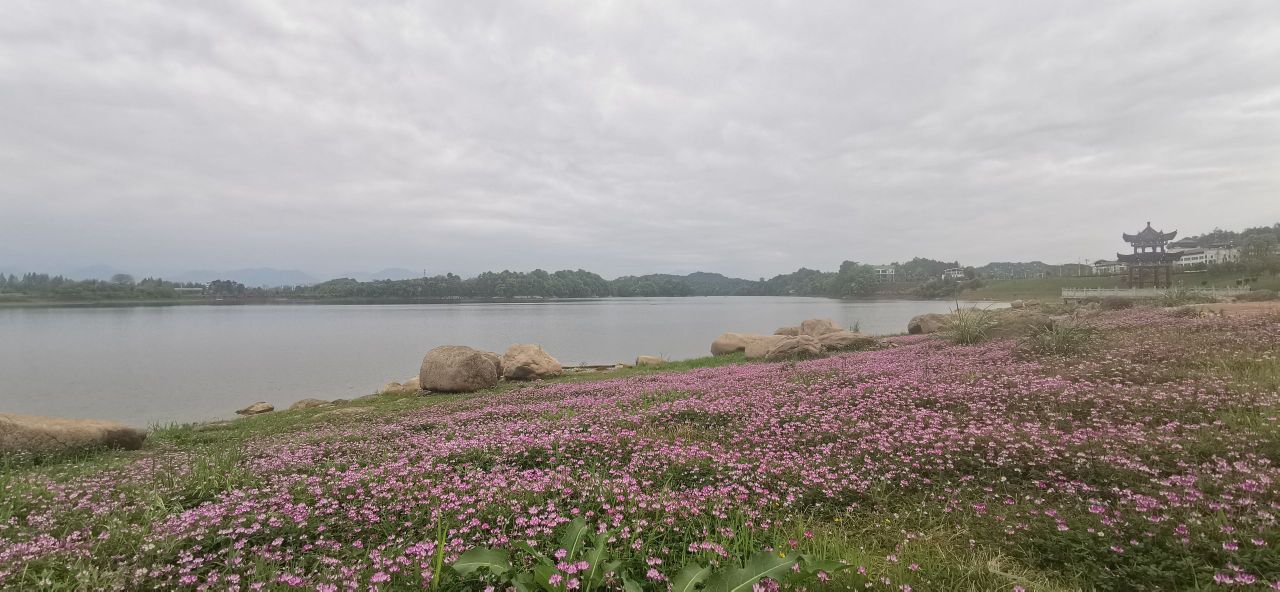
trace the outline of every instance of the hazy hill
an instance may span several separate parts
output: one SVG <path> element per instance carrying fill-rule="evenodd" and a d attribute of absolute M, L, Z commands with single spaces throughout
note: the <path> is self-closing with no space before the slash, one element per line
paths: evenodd
<path fill-rule="evenodd" d="M 381 270 L 373 272 L 348 272 L 342 274 L 338 277 L 355 279 L 359 281 L 400 280 L 416 279 L 423 276 L 423 270 L 413 270 L 402 268 L 386 268 Z"/>
<path fill-rule="evenodd" d="M 286 270 L 271 268 L 251 268 L 219 271 L 209 270 L 196 270 L 183 273 L 166 279 L 182 282 L 196 282 L 205 283 L 215 280 L 228 280 L 240 283 L 248 287 L 270 287 L 311 285 L 319 282 L 318 278 L 298 270 Z"/>

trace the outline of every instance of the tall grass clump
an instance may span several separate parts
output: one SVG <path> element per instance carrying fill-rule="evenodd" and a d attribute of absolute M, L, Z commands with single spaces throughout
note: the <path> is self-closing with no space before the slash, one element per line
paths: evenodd
<path fill-rule="evenodd" d="M 1158 299 L 1158 304 L 1163 307 L 1174 307 L 1192 304 L 1197 304 L 1214 302 L 1214 299 L 1200 294 L 1195 294 L 1183 289 L 1173 289 L 1161 293 Z"/>
<path fill-rule="evenodd" d="M 1101 299 L 1100 305 L 1101 310 L 1112 311 L 1129 309 L 1135 306 L 1134 301 L 1130 299 L 1116 296 L 1109 296 Z"/>
<path fill-rule="evenodd" d="M 1026 337 L 1023 344 L 1024 349 L 1040 355 L 1054 355 L 1058 356 L 1075 354 L 1084 352 L 1096 335 L 1096 330 L 1092 327 L 1073 321 L 1057 323 L 1050 326 L 1036 330 Z"/>
<path fill-rule="evenodd" d="M 1277 300 L 1280 296 L 1275 290 L 1259 289 L 1235 296 L 1237 301 L 1249 302 L 1253 302 Z"/>
<path fill-rule="evenodd" d="M 953 313 L 947 325 L 942 331 L 945 337 L 957 344 L 967 345 L 979 343 L 987 339 L 991 330 L 996 326 L 995 314 L 988 310 L 973 308 L 957 308 Z"/>

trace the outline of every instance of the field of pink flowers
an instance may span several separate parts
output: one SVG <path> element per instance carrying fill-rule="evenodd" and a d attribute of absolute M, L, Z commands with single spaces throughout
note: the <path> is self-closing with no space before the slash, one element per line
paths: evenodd
<path fill-rule="evenodd" d="M 291 413 L 286 427 L 253 418 L 236 424 L 263 429 L 243 436 L 179 428 L 157 432 L 146 451 L 0 468 L 0 589 L 394 590 L 399 589 L 732 589 L 733 576 L 770 557 L 777 568 L 740 589 L 1003 590 L 1280 589 L 1280 360 L 1280 324 L 1274 319 L 1222 319 L 1139 309 L 1096 317 L 1097 336 L 1085 354 L 1062 357 L 1034 355 L 1012 340 L 960 347 L 929 336 L 894 338 L 894 347 L 800 362 L 745 364 L 602 381 L 554 383 L 440 401 L 392 398 L 362 414 Z M 467 552 L 499 558 L 487 569 L 457 559 Z"/>

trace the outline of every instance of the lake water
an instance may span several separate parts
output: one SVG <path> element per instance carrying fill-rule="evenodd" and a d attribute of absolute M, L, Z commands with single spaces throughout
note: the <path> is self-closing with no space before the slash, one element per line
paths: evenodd
<path fill-rule="evenodd" d="M 565 365 L 632 361 L 641 353 L 679 359 L 706 356 L 713 338 L 725 331 L 772 333 L 778 326 L 795 325 L 805 318 L 829 318 L 871 334 L 901 333 L 912 315 L 948 311 L 955 303 L 930 301 L 853 302 L 815 298 L 781 297 L 695 297 L 691 298 L 636 298 L 537 302 L 380 305 L 279 305 L 0 309 L 0 412 L 113 419 L 137 425 L 223 418 L 244 405 L 263 399 L 282 409 L 300 398 L 350 398 L 376 391 L 383 383 L 415 376 L 424 352 L 438 345 L 461 344 L 501 353 L 511 343 L 538 342 Z"/>

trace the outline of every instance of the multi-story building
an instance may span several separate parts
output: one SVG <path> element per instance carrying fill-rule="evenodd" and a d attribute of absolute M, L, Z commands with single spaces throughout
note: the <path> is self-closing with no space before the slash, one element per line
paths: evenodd
<path fill-rule="evenodd" d="M 1092 264 L 1094 275 L 1117 275 L 1126 272 L 1126 265 L 1118 260 L 1098 260 Z"/>
<path fill-rule="evenodd" d="M 1239 260 L 1239 250 L 1233 246 L 1223 245 L 1214 245 L 1202 248 L 1189 249 L 1180 251 L 1181 258 L 1175 263 L 1175 267 L 1188 267 L 1200 265 L 1211 266 Z"/>

